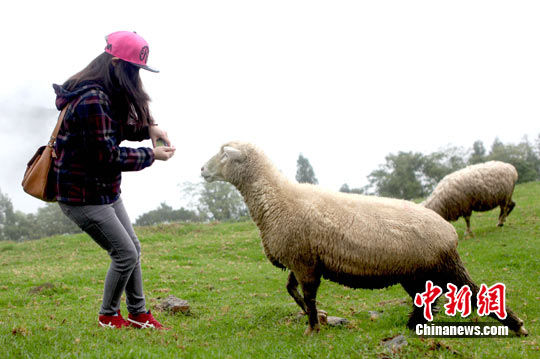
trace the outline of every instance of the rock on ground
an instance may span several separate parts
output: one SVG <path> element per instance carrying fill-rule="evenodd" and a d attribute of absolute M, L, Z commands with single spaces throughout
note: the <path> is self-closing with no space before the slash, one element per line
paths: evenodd
<path fill-rule="evenodd" d="M 408 343 L 406 339 L 403 335 L 397 335 L 396 337 L 383 339 L 382 342 L 383 346 L 390 350 L 392 352 L 398 352 L 402 347 L 407 345 Z"/>
<path fill-rule="evenodd" d="M 327 319 L 327 324 L 331 326 L 336 326 L 345 325 L 349 323 L 349 321 L 345 318 L 338 317 L 334 316 L 328 316 Z"/>
<path fill-rule="evenodd" d="M 189 301 L 183 300 L 178 298 L 173 295 L 168 296 L 163 302 L 157 305 L 157 308 L 161 310 L 168 311 L 175 313 L 180 312 L 184 314 L 188 314 L 190 310 L 190 306 L 188 302 Z"/>

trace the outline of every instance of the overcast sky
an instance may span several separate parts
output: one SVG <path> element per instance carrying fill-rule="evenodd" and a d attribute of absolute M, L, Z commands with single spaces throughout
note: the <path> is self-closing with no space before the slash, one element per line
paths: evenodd
<path fill-rule="evenodd" d="M 482 140 L 488 150 L 496 136 L 506 143 L 518 143 L 525 134 L 533 141 L 540 132 L 540 2 L 536 1 L 276 1 L 98 1 L 84 2 L 66 1 L 6 2 L 0 16 L 0 32 L 4 48 L 0 68 L 0 190 L 9 195 L 16 209 L 33 213 L 43 203 L 25 194 L 19 185 L 27 162 L 39 145 L 45 144 L 57 118 L 52 83 L 61 83 L 104 51 L 106 34 L 119 30 L 135 30 L 150 43 L 149 65 L 162 71 L 157 74 L 141 71 L 145 87 L 152 98 L 151 109 L 158 124 L 167 131 L 178 152 L 169 162 L 158 162 L 141 172 L 125 174 L 122 187 L 124 201 L 132 219 L 164 202 L 176 208 L 182 204 L 179 183 L 199 180 L 200 166 L 228 140 L 245 140 L 259 145 L 285 174 L 294 179 L 299 152 L 309 159 L 322 186 L 337 189 L 345 182 L 354 188 L 367 184 L 366 176 L 384 162 L 385 155 L 402 150 L 428 153 L 450 144 L 470 148 L 475 140 Z M 150 146 L 148 142 L 135 145 Z"/>

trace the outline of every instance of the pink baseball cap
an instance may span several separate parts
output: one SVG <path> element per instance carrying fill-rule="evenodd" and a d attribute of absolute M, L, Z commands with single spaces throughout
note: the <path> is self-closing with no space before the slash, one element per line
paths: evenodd
<path fill-rule="evenodd" d="M 124 31 L 120 31 L 109 34 L 105 38 L 107 43 L 105 51 L 110 54 L 143 69 L 154 72 L 160 72 L 146 65 L 148 59 L 149 51 L 148 43 L 140 36 L 136 32 Z"/>

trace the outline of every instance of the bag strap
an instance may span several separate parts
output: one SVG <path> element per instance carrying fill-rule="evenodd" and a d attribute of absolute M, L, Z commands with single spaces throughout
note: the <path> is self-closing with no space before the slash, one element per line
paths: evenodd
<path fill-rule="evenodd" d="M 56 159 L 57 157 L 54 147 L 55 142 L 62 122 L 63 120 L 68 106 L 65 106 L 62 110 L 60 114 L 56 125 L 52 133 L 49 141 L 46 145 L 51 148 L 52 152 L 51 153 L 52 158 Z"/>
<path fill-rule="evenodd" d="M 49 141 L 47 144 L 47 146 L 53 148 L 54 144 L 60 128 L 62 122 L 66 112 L 68 106 L 65 106 L 62 110 L 60 114 L 56 125 L 52 133 Z"/>

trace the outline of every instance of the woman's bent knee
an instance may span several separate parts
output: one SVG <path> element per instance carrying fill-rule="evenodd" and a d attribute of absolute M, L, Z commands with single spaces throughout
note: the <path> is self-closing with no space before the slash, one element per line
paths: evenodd
<path fill-rule="evenodd" d="M 139 253 L 133 247 L 133 249 L 120 254 L 118 253 L 112 257 L 115 269 L 121 272 L 130 271 L 138 264 L 139 260 Z"/>

